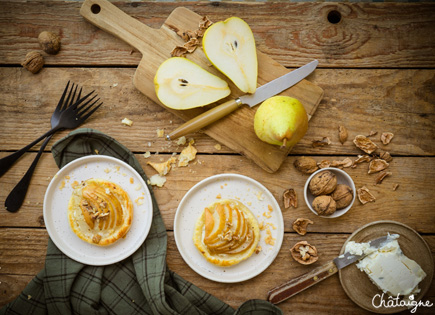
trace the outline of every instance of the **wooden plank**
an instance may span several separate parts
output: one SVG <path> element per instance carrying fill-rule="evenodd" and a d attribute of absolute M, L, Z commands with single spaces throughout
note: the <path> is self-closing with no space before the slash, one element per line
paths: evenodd
<path fill-rule="evenodd" d="M 282 247 L 276 259 L 266 271 L 254 278 L 241 283 L 227 284 L 214 282 L 197 275 L 184 261 L 178 251 L 172 232 L 168 232 L 168 247 L 167 260 L 169 268 L 187 280 L 228 303 L 233 307 L 237 307 L 245 301 L 252 298 L 265 299 L 268 290 L 286 280 L 308 271 L 311 267 L 298 264 L 291 258 L 288 250 L 298 241 L 305 239 L 311 244 L 315 245 L 319 253 L 319 260 L 314 266 L 319 266 L 333 258 L 339 253 L 342 245 L 349 235 L 345 234 L 325 234 L 309 233 L 303 238 L 293 233 L 286 233 Z M 43 266 L 45 258 L 41 253 L 46 251 L 47 235 L 45 229 L 0 229 L 0 244 L 2 253 L 2 259 L 0 273 L 0 286 L 5 289 L 0 291 L 0 307 L 17 296 L 31 279 L 30 275 L 38 273 Z M 291 311 L 304 314 L 323 313 L 328 313 L 331 306 L 338 307 L 343 313 L 364 314 L 346 295 L 341 286 L 337 275 L 278 305 L 286 313 Z M 429 236 L 424 235 L 424 237 L 435 254 L 435 236 Z M 431 287 L 425 298 L 433 301 L 435 297 L 435 283 Z M 21 253 L 20 262 L 27 261 L 26 265 L 17 262 L 16 251 Z M 327 295 L 323 294 L 325 290 L 329 291 Z"/>
<path fill-rule="evenodd" d="M 310 231 L 325 233 L 350 233 L 364 224 L 378 220 L 394 220 L 407 224 L 421 233 L 435 233 L 435 217 L 432 213 L 431 205 L 435 203 L 435 184 L 432 179 L 435 175 L 435 159 L 429 158 L 394 157 L 388 169 L 393 175 L 386 178 L 382 184 L 374 186 L 376 174 L 367 175 L 367 164 L 362 164 L 354 169 L 348 168 L 344 169 L 353 178 L 357 189 L 366 185 L 376 198 L 376 202 L 363 205 L 357 200 L 351 210 L 344 216 L 334 219 L 319 218 L 308 209 L 303 198 L 303 188 L 308 176 L 300 173 L 293 166 L 295 156 L 289 156 L 280 170 L 272 175 L 262 170 L 252 162 L 240 156 L 200 154 L 188 167 L 175 167 L 167 176 L 167 181 L 163 188 L 154 188 L 155 195 L 168 230 L 172 230 L 175 213 L 179 203 L 188 190 L 201 180 L 216 174 L 231 173 L 246 175 L 260 182 L 269 189 L 280 205 L 283 213 L 285 231 L 292 232 L 291 224 L 296 218 L 303 217 L 311 219 L 315 223 L 309 227 Z M 28 227 L 43 226 L 42 207 L 45 191 L 51 178 L 58 169 L 48 152 L 42 158 L 35 172 L 28 194 L 20 211 L 15 214 L 0 210 L 0 226 L 11 227 Z M 20 162 L 21 167 L 13 168 L 0 179 L 0 186 L 5 187 L 0 192 L 0 203 L 3 207 L 7 194 L 18 181 L 25 169 L 25 165 L 29 165 L 35 153 L 25 155 Z M 140 153 L 136 157 L 149 177 L 156 173 L 147 163 L 149 161 L 158 162 L 167 160 L 171 155 L 155 155 L 146 159 Z M 294 188 L 299 199 L 297 208 L 284 209 L 282 194 L 287 188 Z M 345 157 L 323 157 L 314 158 L 319 162 L 325 158 L 341 160 Z M 393 184 L 401 184 L 397 190 L 393 191 Z"/>
<path fill-rule="evenodd" d="M 426 34 L 433 34 L 435 30 L 435 3 L 323 3 L 305 2 L 300 3 L 270 2 L 183 2 L 182 5 L 199 14 L 209 16 L 212 20 L 217 21 L 236 15 L 246 20 L 250 25 L 255 35 L 258 48 L 285 66 L 292 67 L 299 66 L 314 58 L 318 58 L 322 67 L 356 67 L 360 68 L 375 67 L 401 68 L 412 67 L 435 67 L 435 38 Z M 84 21 L 78 12 L 82 2 L 72 1 L 32 1 L 23 2 L 2 1 L 0 5 L 2 12 L 8 12 L 0 17 L 0 25 L 3 35 L 0 39 L 0 60 L 5 64 L 19 64 L 28 51 L 38 49 L 37 35 L 42 31 L 49 30 L 59 33 L 62 39 L 62 49 L 58 56 L 46 56 L 46 64 L 59 65 L 121 65 L 136 66 L 141 58 L 140 53 L 132 51 L 130 46 Z M 152 1 L 131 3 L 114 2 L 114 4 L 130 15 L 153 28 L 159 28 L 167 17 L 181 3 Z M 329 12 L 338 12 L 341 16 L 341 21 L 335 24 L 328 21 Z M 56 24 L 51 23 L 56 16 Z"/>
<path fill-rule="evenodd" d="M 435 93 L 433 89 L 435 82 L 435 70 L 410 69 L 406 70 L 383 70 L 317 69 L 310 77 L 311 81 L 324 89 L 325 95 L 310 123 L 307 134 L 294 148 L 291 154 L 320 155 L 355 155 L 361 152 L 351 141 L 358 134 L 368 135 L 372 130 L 379 133 L 373 139 L 383 149 L 390 151 L 392 155 L 435 155 L 434 135 L 435 131 Z M 156 129 L 164 129 L 167 133 L 180 125 L 182 120 L 162 108 L 136 90 L 130 80 L 136 70 L 121 68 L 114 69 L 94 68 L 45 68 L 41 73 L 34 75 L 20 68 L 0 68 L 0 93 L 3 97 L 0 101 L 1 151 L 19 149 L 50 128 L 50 117 L 67 81 L 71 80 L 84 86 L 85 91 L 95 90 L 105 103 L 84 126 L 97 129 L 116 138 L 134 152 L 179 152 L 180 148 L 176 144 L 157 137 Z M 220 149 L 215 148 L 216 141 L 199 132 L 187 136 L 195 139 L 199 152 L 218 153 L 229 153 L 234 152 L 224 146 Z M 349 139 L 343 146 L 338 140 L 338 125 L 345 125 L 349 132 Z M 396 136 L 388 146 L 381 145 L 379 135 L 383 132 L 393 132 Z M 326 147 L 312 148 L 312 141 L 321 139 L 328 136 L 333 143 Z M 132 128 L 122 125 L 121 120 L 126 116 L 134 122 Z M 68 133 L 64 131 L 56 135 L 47 147 Z"/>

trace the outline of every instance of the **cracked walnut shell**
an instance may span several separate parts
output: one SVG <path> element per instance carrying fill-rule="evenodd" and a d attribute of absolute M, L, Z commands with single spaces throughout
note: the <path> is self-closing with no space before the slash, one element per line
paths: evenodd
<path fill-rule="evenodd" d="M 372 153 L 378 148 L 377 145 L 365 136 L 361 135 L 357 135 L 353 141 L 356 146 L 360 149 L 368 154 L 370 154 Z"/>
<path fill-rule="evenodd" d="M 308 265 L 313 263 L 317 261 L 318 259 L 318 255 L 317 250 L 316 248 L 305 241 L 301 241 L 297 243 L 290 249 L 290 251 L 292 256 L 295 261 L 304 265 Z"/>
<path fill-rule="evenodd" d="M 299 218 L 293 222 L 292 227 L 298 234 L 303 236 L 304 235 L 307 233 L 307 228 L 308 224 L 313 224 L 313 221 L 309 220 L 310 219 Z"/>
<path fill-rule="evenodd" d="M 317 212 L 318 215 L 330 215 L 334 213 L 337 209 L 336 203 L 334 199 L 331 196 L 327 195 L 323 195 L 316 197 L 313 201 L 312 205 L 313 209 Z"/>
<path fill-rule="evenodd" d="M 311 193 L 315 196 L 324 195 L 332 193 L 335 189 L 337 185 L 337 180 L 336 175 L 332 172 L 327 170 L 318 173 L 314 175 L 310 181 L 309 185 L 309 189 Z"/>

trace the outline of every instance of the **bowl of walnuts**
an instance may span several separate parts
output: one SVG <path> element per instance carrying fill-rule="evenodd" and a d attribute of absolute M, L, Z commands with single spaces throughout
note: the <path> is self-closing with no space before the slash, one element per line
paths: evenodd
<path fill-rule="evenodd" d="M 351 177 L 343 170 L 336 168 L 322 168 L 311 175 L 308 179 L 304 187 L 304 196 L 306 204 L 312 212 L 321 217 L 330 218 L 335 218 L 341 216 L 351 209 L 356 197 L 356 191 L 354 183 Z"/>

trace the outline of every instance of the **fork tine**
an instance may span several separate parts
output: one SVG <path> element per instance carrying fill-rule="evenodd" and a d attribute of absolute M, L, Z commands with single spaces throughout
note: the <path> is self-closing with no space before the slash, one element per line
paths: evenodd
<path fill-rule="evenodd" d="M 58 111 L 60 111 L 64 103 L 63 104 L 65 97 L 66 93 L 69 87 L 70 81 L 70 79 L 67 84 L 59 101 L 57 105 L 55 110 Z"/>
<path fill-rule="evenodd" d="M 94 113 L 103 103 L 102 101 L 101 103 L 96 106 L 89 112 L 84 116 L 80 118 L 81 123 L 82 123 Z"/>
<path fill-rule="evenodd" d="M 76 110 L 78 106 L 88 98 L 94 91 L 92 91 L 76 101 L 75 103 L 71 105 L 71 108 L 74 110 Z M 88 103 L 83 104 L 85 105 Z"/>
<path fill-rule="evenodd" d="M 77 116 L 79 117 L 81 116 L 87 111 L 100 100 L 99 98 L 95 100 L 92 104 L 89 104 L 90 102 L 94 100 L 94 99 L 97 95 L 94 96 L 94 97 L 89 100 L 89 101 L 84 104 L 79 108 L 77 108 Z"/>
<path fill-rule="evenodd" d="M 77 85 L 73 83 L 70 91 L 64 104 L 62 108 L 64 110 L 70 106 L 71 104 L 71 99 L 73 99 L 77 89 Z M 74 88 L 74 86 L 75 87 L 75 91 Z M 74 95 L 72 95 L 73 92 Z M 74 90 L 74 93 L 73 91 Z"/>

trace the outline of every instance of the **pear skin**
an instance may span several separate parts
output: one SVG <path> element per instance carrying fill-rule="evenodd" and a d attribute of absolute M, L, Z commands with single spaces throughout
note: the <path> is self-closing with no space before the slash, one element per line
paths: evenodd
<path fill-rule="evenodd" d="M 270 144 L 277 145 L 290 148 L 300 141 L 305 134 L 308 128 L 308 117 L 304 107 L 297 99 L 286 96 L 274 96 L 263 102 L 258 108 L 254 118 L 254 129 L 256 134 L 259 139 Z"/>

